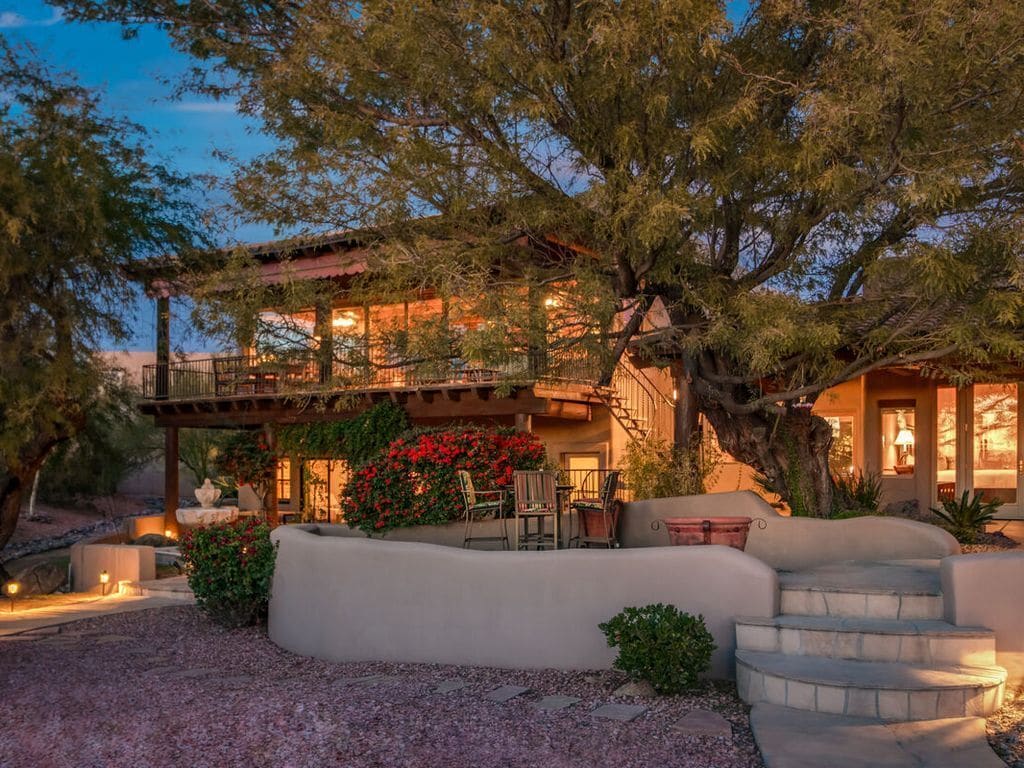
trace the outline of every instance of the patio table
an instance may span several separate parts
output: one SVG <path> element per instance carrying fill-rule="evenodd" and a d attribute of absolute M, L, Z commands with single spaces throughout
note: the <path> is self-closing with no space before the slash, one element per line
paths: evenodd
<path fill-rule="evenodd" d="M 557 548 L 562 549 L 568 548 L 571 541 L 572 510 L 568 503 L 572 492 L 577 488 L 573 484 L 556 484 L 556 501 L 560 517 L 567 514 L 569 526 L 559 525 L 559 540 Z M 498 487 L 504 489 L 510 499 L 514 497 L 514 484 L 505 484 Z M 544 518 L 538 518 L 538 534 L 544 534 Z"/>

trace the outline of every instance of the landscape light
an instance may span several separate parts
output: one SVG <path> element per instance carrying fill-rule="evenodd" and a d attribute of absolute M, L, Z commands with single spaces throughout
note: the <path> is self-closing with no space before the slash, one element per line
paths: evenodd
<path fill-rule="evenodd" d="M 106 586 L 108 583 L 110 578 L 109 574 L 106 570 L 102 570 L 99 575 L 99 581 L 101 585 L 101 594 L 105 596 L 106 590 Z"/>
<path fill-rule="evenodd" d="M 10 612 L 13 613 L 14 609 L 14 599 L 20 588 L 20 585 L 17 581 L 11 580 L 4 585 L 4 590 L 7 594 L 10 600 Z"/>

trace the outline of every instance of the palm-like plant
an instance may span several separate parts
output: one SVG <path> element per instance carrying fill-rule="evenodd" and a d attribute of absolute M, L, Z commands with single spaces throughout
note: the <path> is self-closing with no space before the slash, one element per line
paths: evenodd
<path fill-rule="evenodd" d="M 970 544 L 974 542 L 978 533 L 983 531 L 985 524 L 991 521 L 1002 502 L 998 500 L 984 501 L 982 492 L 978 491 L 968 501 L 969 491 L 964 491 L 960 498 L 943 500 L 941 509 L 932 507 L 931 511 L 943 521 L 944 525 L 961 544 Z"/>

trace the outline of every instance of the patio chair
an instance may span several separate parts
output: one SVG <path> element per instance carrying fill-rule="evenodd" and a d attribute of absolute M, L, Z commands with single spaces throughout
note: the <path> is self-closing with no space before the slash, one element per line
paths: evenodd
<path fill-rule="evenodd" d="M 556 473 L 547 471 L 518 471 L 513 473 L 513 484 L 515 500 L 515 549 L 528 548 L 531 543 L 538 549 L 550 545 L 556 550 L 559 542 L 559 512 L 556 484 Z M 554 531 L 550 534 L 545 533 L 545 522 L 549 517 L 552 521 Z M 536 531 L 531 531 L 530 522 L 536 522 Z"/>
<path fill-rule="evenodd" d="M 509 546 L 507 524 L 502 513 L 505 491 L 501 490 L 492 490 L 484 491 L 476 489 L 469 471 L 459 470 L 458 475 L 465 506 L 465 530 L 463 548 L 469 548 L 473 542 L 502 542 L 502 549 L 508 550 Z M 490 515 L 501 520 L 501 536 L 472 536 L 472 530 L 473 524 Z M 494 500 L 481 500 L 480 496 L 494 496 Z"/>
<path fill-rule="evenodd" d="M 573 539 L 577 546 L 601 546 L 612 548 L 619 546 L 617 535 L 622 503 L 615 498 L 621 472 L 613 469 L 606 474 L 598 498 L 581 498 L 571 504 L 571 508 L 578 516 L 579 534 Z M 586 487 L 586 479 L 583 485 Z"/>

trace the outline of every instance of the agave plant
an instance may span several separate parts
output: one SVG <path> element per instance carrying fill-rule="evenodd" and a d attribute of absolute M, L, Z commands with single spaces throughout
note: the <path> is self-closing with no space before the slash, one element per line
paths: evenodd
<path fill-rule="evenodd" d="M 882 496 L 882 485 L 879 473 L 857 471 L 849 474 L 841 473 L 833 476 L 834 488 L 834 502 L 835 510 L 832 517 L 847 517 L 868 514 L 878 514 Z"/>
<path fill-rule="evenodd" d="M 991 521 L 1002 502 L 998 500 L 984 501 L 980 490 L 968 501 L 969 491 L 964 491 L 960 498 L 943 500 L 941 509 L 932 507 L 931 511 L 943 521 L 944 525 L 961 544 L 973 544 L 978 533 L 982 532 L 986 523 Z"/>

